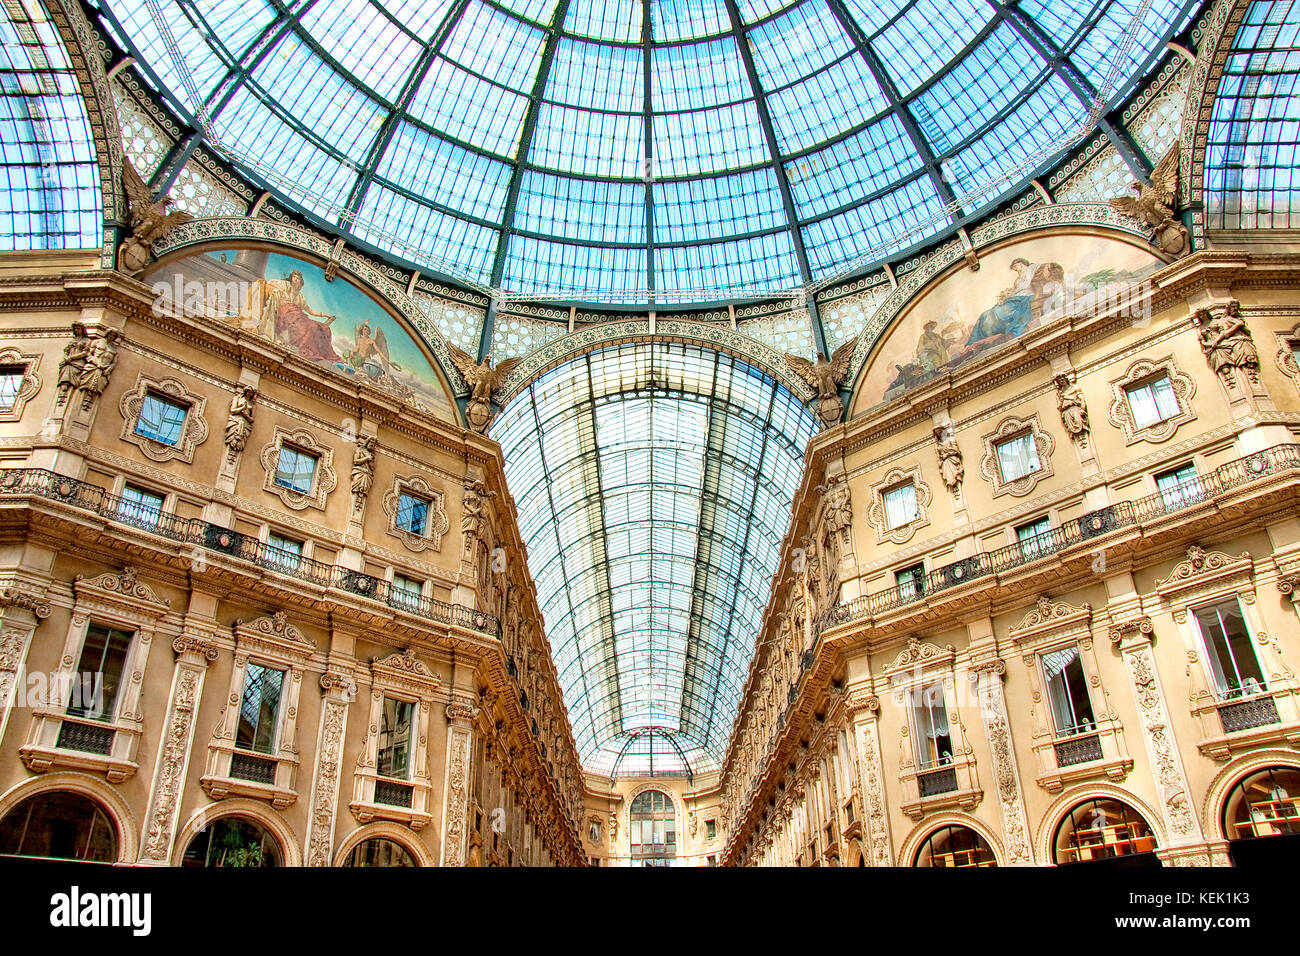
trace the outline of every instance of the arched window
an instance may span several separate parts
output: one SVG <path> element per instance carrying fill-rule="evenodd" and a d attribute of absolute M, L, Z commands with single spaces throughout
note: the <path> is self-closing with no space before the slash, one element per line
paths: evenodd
<path fill-rule="evenodd" d="M 0 821 L 0 854 L 108 863 L 118 860 L 118 838 L 115 826 L 106 812 L 97 802 L 76 792 L 53 791 L 36 795 L 22 802 Z"/>
<path fill-rule="evenodd" d="M 1146 821 L 1136 810 L 1124 803 L 1110 799 L 1096 799 L 1076 805 L 1058 828 L 1054 846 L 1055 862 L 1059 864 L 1079 863 L 1150 854 L 1156 849 L 1155 837 Z M 1157 863 L 1153 855 L 1133 862 Z"/>
<path fill-rule="evenodd" d="M 918 851 L 915 862 L 916 867 L 995 867 L 997 863 L 991 847 L 981 835 L 969 827 L 954 825 L 940 828 L 929 836 Z"/>
<path fill-rule="evenodd" d="M 364 841 L 352 849 L 343 865 L 350 867 L 414 867 L 418 865 L 411 853 L 399 843 L 385 838 L 377 838 Z"/>
<path fill-rule="evenodd" d="M 186 849 L 182 863 L 185 867 L 278 867 L 283 865 L 283 855 L 278 842 L 265 827 L 251 820 L 237 817 L 227 817 L 216 821 L 195 836 Z"/>
<path fill-rule="evenodd" d="M 672 866 L 676 855 L 675 809 L 671 798 L 661 791 L 649 790 L 638 795 L 631 805 L 629 830 L 632 866 Z"/>
<path fill-rule="evenodd" d="M 1247 838 L 1300 834 L 1300 770 L 1281 767 L 1271 767 L 1243 778 L 1232 790 L 1224 804 L 1224 833 L 1231 840 Z"/>

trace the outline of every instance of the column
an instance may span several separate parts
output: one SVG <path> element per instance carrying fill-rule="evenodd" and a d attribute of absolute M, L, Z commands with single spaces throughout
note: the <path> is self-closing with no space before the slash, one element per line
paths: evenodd
<path fill-rule="evenodd" d="M 329 867 L 332 862 L 341 766 L 349 705 L 356 697 L 356 682 L 346 674 L 331 670 L 320 676 L 323 699 L 316 749 L 316 769 L 313 777 L 311 814 L 304 854 L 306 865 L 314 867 Z"/>
<path fill-rule="evenodd" d="M 879 698 L 862 689 L 849 692 L 846 708 L 850 718 L 853 738 L 858 748 L 861 786 L 865 812 L 864 826 L 871 865 L 878 866 L 893 866 L 894 860 L 889 823 L 883 792 L 883 773 L 879 742 L 878 724 Z"/>
<path fill-rule="evenodd" d="M 173 640 L 172 648 L 176 658 L 162 737 L 144 827 L 140 865 L 167 866 L 171 860 L 177 820 L 189 762 L 197 715 L 207 668 L 218 656 L 217 645 L 210 640 L 211 634 L 205 629 L 197 635 L 189 630 Z"/>
<path fill-rule="evenodd" d="M 1204 838 L 1194 810 L 1191 792 L 1173 735 L 1166 704 L 1155 666 L 1152 643 L 1153 626 L 1150 618 L 1142 615 L 1110 627 L 1110 639 L 1119 649 L 1128 671 L 1138 707 L 1140 722 L 1157 794 L 1157 800 L 1168 837 L 1168 846 L 1163 848 L 1162 859 L 1173 865 L 1209 865 L 1209 857 L 1205 850 Z"/>
<path fill-rule="evenodd" d="M 473 722 L 479 714 L 471 699 L 455 695 L 446 708 L 448 723 L 443 805 L 444 810 L 443 835 L 443 866 L 465 866 L 467 851 L 468 782 L 473 734 Z"/>
<path fill-rule="evenodd" d="M 43 587 L 38 592 L 11 585 L 0 592 L 0 607 L 3 611 L 0 621 L 0 741 L 2 741 L 15 700 L 23 693 L 22 681 L 26 657 L 35 630 L 41 621 L 50 616 L 51 606 L 46 602 Z"/>
<path fill-rule="evenodd" d="M 1021 792 L 1020 779 L 1006 711 L 1002 684 L 1006 670 L 1004 662 L 1000 657 L 974 664 L 969 678 L 977 684 L 981 716 L 989 743 L 994 780 L 1000 807 L 1003 830 L 1009 865 L 1030 865 L 1034 864 L 1028 820 Z"/>

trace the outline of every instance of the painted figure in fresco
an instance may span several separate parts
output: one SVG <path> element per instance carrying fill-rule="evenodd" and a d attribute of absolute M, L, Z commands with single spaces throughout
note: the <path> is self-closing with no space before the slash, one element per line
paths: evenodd
<path fill-rule="evenodd" d="M 1032 321 L 1041 316 L 1045 302 L 1064 281 L 1064 270 L 1059 263 L 1031 263 L 1022 257 L 1013 260 L 1010 267 L 1018 276 L 1013 285 L 1001 293 L 998 304 L 982 313 L 976 322 L 966 343 L 966 347 L 1001 336 L 1013 337 L 1021 335 Z"/>
<path fill-rule="evenodd" d="M 401 366 L 391 360 L 385 331 L 377 326 L 373 327 L 367 318 L 362 324 L 354 328 L 355 347 L 347 357 L 349 363 L 362 370 L 372 379 L 378 379 L 394 370 L 401 371 Z"/>
<path fill-rule="evenodd" d="M 298 351 L 304 358 L 314 361 L 339 362 L 340 358 L 334 350 L 330 326 L 338 316 L 316 311 L 310 308 L 302 291 L 304 283 L 303 274 L 295 268 L 285 280 L 263 280 L 263 308 L 259 330 L 262 334 L 286 343 Z M 325 319 L 324 323 L 315 321 L 312 316 Z"/>

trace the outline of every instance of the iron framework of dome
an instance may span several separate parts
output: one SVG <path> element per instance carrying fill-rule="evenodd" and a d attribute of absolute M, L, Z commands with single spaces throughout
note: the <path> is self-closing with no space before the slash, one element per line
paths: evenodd
<path fill-rule="evenodd" d="M 416 266 L 506 298 L 635 304 L 691 303 L 806 293 L 953 229 L 1010 194 L 1099 124 L 1128 158 L 1133 149 L 1105 116 L 1164 53 L 1164 45 L 1199 5 L 1191 0 L 884 0 L 387 0 L 102 0 L 101 18 L 199 138 L 320 224 Z"/>

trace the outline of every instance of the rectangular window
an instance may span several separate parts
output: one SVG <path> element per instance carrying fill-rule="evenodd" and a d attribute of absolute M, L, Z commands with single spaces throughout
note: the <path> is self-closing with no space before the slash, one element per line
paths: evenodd
<path fill-rule="evenodd" d="M 396 520 L 398 529 L 422 536 L 426 534 L 431 503 L 429 499 L 405 492 L 400 492 Z"/>
<path fill-rule="evenodd" d="M 1058 738 L 1093 731 L 1096 727 L 1085 676 L 1077 645 L 1042 654 L 1040 658 Z"/>
<path fill-rule="evenodd" d="M 895 572 L 896 585 L 900 599 L 906 601 L 914 599 L 924 593 L 926 580 L 924 565 L 918 564 Z"/>
<path fill-rule="evenodd" d="M 1176 510 L 1201 500 L 1203 491 L 1195 465 L 1190 463 L 1180 467 L 1164 472 L 1155 476 L 1156 485 L 1163 499 L 1165 508 L 1169 510 Z"/>
<path fill-rule="evenodd" d="M 300 565 L 304 544 L 300 541 L 284 537 L 272 532 L 267 537 L 266 557 L 268 564 L 289 571 L 296 570 Z"/>
<path fill-rule="evenodd" d="M 284 445 L 280 449 L 274 481 L 277 485 L 306 494 L 311 494 L 318 456 L 301 450 L 289 445 Z"/>
<path fill-rule="evenodd" d="M 21 390 L 26 370 L 26 365 L 2 365 L 0 369 L 0 412 L 9 412 L 13 410 L 17 402 L 18 395 Z"/>
<path fill-rule="evenodd" d="M 149 530 L 157 526 L 165 501 L 165 497 L 132 485 L 126 485 L 119 500 L 116 512 L 117 519 Z"/>
<path fill-rule="evenodd" d="M 1022 555 L 1027 561 L 1050 552 L 1052 543 L 1052 529 L 1050 517 L 1045 516 L 1039 519 L 1016 527 L 1015 529 Z"/>
<path fill-rule="evenodd" d="M 1218 695 L 1222 700 L 1249 696 L 1268 689 L 1237 599 L 1232 600 L 1194 610 L 1194 615 L 1202 637 Z"/>
<path fill-rule="evenodd" d="M 716 820 L 705 820 L 706 832 L 706 838 L 711 841 L 717 838 L 717 829 Z"/>
<path fill-rule="evenodd" d="M 913 728 L 917 747 L 918 768 L 922 770 L 952 763 L 952 747 L 942 683 L 935 682 L 913 690 L 911 707 Z"/>
<path fill-rule="evenodd" d="M 395 606 L 413 610 L 418 607 L 422 596 L 422 582 L 394 573 L 390 591 L 390 602 Z"/>
<path fill-rule="evenodd" d="M 1125 392 L 1136 429 L 1146 428 L 1173 417 L 1180 413 L 1179 403 L 1171 381 L 1166 374 L 1143 383 L 1127 388 Z"/>
<path fill-rule="evenodd" d="M 998 443 L 996 449 L 1000 472 L 1004 482 L 1011 482 L 1040 470 L 1041 466 L 1034 437 L 1031 431 Z"/>
<path fill-rule="evenodd" d="M 135 429 L 135 434 L 171 446 L 177 445 L 181 438 L 188 409 L 187 405 L 179 403 L 156 392 L 149 390 L 144 399 Z"/>
<path fill-rule="evenodd" d="M 118 693 L 133 634 L 93 623 L 87 629 L 77 670 L 73 677 L 72 695 L 66 712 L 70 715 L 96 720 L 110 721 L 114 719 Z"/>
<path fill-rule="evenodd" d="M 403 779 L 409 778 L 411 750 L 411 735 L 414 706 L 411 702 L 384 697 L 382 708 L 381 723 L 378 741 L 376 771 L 379 775 Z"/>
<path fill-rule="evenodd" d="M 240 711 L 235 743 L 238 748 L 263 753 L 272 753 L 276 737 L 278 710 L 282 694 L 285 671 L 271 668 L 250 661 L 247 666 L 246 676 Z"/>
<path fill-rule="evenodd" d="M 890 530 L 907 525 L 917 519 L 918 513 L 915 487 L 911 482 L 889 489 L 881 494 L 884 507 L 886 528 Z"/>

